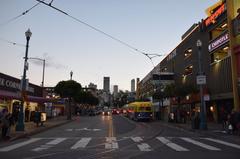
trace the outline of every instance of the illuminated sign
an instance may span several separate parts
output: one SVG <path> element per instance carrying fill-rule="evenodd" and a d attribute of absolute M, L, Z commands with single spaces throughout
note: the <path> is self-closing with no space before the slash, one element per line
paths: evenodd
<path fill-rule="evenodd" d="M 215 23 L 216 19 L 222 14 L 226 11 L 226 4 L 222 4 L 214 13 L 205 20 L 205 26 L 209 26 L 211 24 Z"/>
<path fill-rule="evenodd" d="M 229 41 L 229 35 L 230 34 L 226 33 L 222 35 L 211 42 L 208 47 L 209 52 L 210 52 L 221 46 L 227 42 Z"/>

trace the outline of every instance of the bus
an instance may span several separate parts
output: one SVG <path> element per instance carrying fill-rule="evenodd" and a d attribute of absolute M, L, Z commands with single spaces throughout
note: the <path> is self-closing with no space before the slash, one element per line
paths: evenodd
<path fill-rule="evenodd" d="M 132 102 L 134 103 L 129 103 L 128 106 L 128 117 L 133 120 L 137 121 L 142 120 L 151 120 L 153 115 L 152 106 L 152 102 Z"/>

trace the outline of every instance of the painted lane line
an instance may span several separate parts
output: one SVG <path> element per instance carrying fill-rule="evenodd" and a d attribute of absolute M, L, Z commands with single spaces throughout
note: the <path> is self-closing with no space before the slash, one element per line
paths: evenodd
<path fill-rule="evenodd" d="M 189 151 L 189 150 L 181 146 L 174 143 L 173 143 L 169 140 L 164 137 L 157 137 L 157 139 L 167 146 L 177 151 Z"/>
<path fill-rule="evenodd" d="M 84 148 L 86 147 L 89 142 L 90 142 L 91 138 L 83 138 L 80 140 L 75 144 L 71 147 L 71 149 Z"/>
<path fill-rule="evenodd" d="M 142 143 L 142 144 L 137 145 L 141 152 L 142 151 L 147 152 L 152 151 L 151 147 L 147 144 L 146 143 Z"/>
<path fill-rule="evenodd" d="M 233 147 L 239 149 L 240 149 L 240 145 L 235 144 L 227 142 L 220 140 L 209 138 L 203 138 L 203 139 L 211 141 L 217 143 L 228 146 Z"/>
<path fill-rule="evenodd" d="M 131 137 L 132 140 L 137 143 L 140 142 L 142 142 L 144 140 L 140 137 Z"/>
<path fill-rule="evenodd" d="M 5 152 L 13 150 L 21 147 L 31 143 L 35 142 L 39 140 L 41 140 L 41 138 L 32 138 L 32 139 L 22 142 L 9 146 L 2 148 L 0 148 L 0 152 Z"/>
<path fill-rule="evenodd" d="M 181 139 L 185 141 L 193 144 L 201 147 L 206 149 L 215 151 L 219 151 L 222 150 L 216 147 L 205 144 L 195 140 L 185 137 L 181 137 Z"/>

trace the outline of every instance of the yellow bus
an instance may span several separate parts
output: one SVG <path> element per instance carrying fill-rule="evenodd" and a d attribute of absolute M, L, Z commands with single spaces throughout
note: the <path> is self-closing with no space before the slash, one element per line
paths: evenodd
<path fill-rule="evenodd" d="M 138 121 L 139 120 L 151 120 L 152 118 L 153 113 L 152 108 L 152 102 L 132 102 L 134 103 L 129 103 L 128 106 L 128 116 L 130 119 Z"/>

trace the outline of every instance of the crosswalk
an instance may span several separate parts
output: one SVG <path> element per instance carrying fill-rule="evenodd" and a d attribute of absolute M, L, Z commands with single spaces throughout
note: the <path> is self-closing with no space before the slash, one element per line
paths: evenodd
<path fill-rule="evenodd" d="M 172 150 L 178 152 L 186 152 L 194 150 L 194 146 L 203 149 L 210 151 L 224 151 L 225 147 L 230 147 L 235 149 L 240 150 L 240 145 L 213 138 L 201 138 L 179 137 L 172 137 L 160 136 L 150 139 L 142 137 L 134 136 L 136 137 L 105 137 L 101 138 L 83 137 L 82 138 L 78 137 L 69 137 L 47 138 L 31 138 L 25 141 L 20 141 L 16 143 L 5 146 L 0 146 L 0 153 L 15 151 L 23 148 L 27 146 L 31 145 L 30 151 L 35 152 L 46 151 L 46 150 L 55 148 L 58 146 L 67 145 L 69 150 L 77 150 L 92 149 L 97 147 L 102 149 L 111 150 L 111 149 L 116 150 L 120 150 L 128 146 L 127 150 L 134 149 L 140 151 L 148 152 L 153 151 L 158 151 L 160 146 L 162 148 L 164 147 Z"/>

